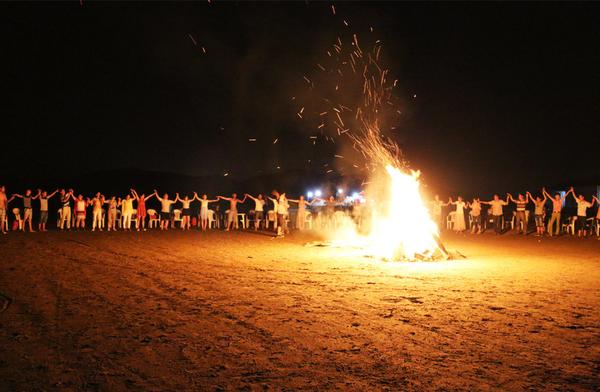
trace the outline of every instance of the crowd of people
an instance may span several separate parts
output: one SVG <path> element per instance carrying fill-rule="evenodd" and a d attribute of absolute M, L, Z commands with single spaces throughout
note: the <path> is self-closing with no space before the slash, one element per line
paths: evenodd
<path fill-rule="evenodd" d="M 468 222 L 472 234 L 481 234 L 488 225 L 483 222 L 483 205 L 489 205 L 485 222 L 490 224 L 497 235 L 504 233 L 508 222 L 512 230 L 521 235 L 529 235 L 529 205 L 533 205 L 535 236 L 556 236 L 562 233 L 563 227 L 580 237 L 595 233 L 600 240 L 600 201 L 597 196 L 592 196 L 590 201 L 586 200 L 584 195 L 577 195 L 572 187 L 563 194 L 550 195 L 544 188 L 535 198 L 529 191 L 518 195 L 516 199 L 509 193 L 503 200 L 498 194 L 494 195 L 492 200 L 486 201 L 475 198 L 470 201 L 466 201 L 460 196 L 454 201 L 451 197 L 444 203 L 437 194 L 432 202 L 432 212 L 434 219 L 440 228 L 446 227 L 458 232 L 466 232 Z M 576 215 L 568 217 L 565 225 L 561 226 L 564 204 L 570 194 L 576 204 Z M 594 217 L 588 217 L 588 210 L 592 208 L 596 202 L 599 206 Z M 444 207 L 453 206 L 454 210 L 444 217 L 442 213 Z M 506 215 L 505 208 L 513 203 L 515 208 L 512 214 Z M 551 213 L 547 214 L 547 205 L 551 206 Z"/>
<path fill-rule="evenodd" d="M 123 197 L 106 197 L 99 192 L 92 197 L 84 197 L 81 193 L 76 196 L 73 189 L 56 190 L 51 193 L 38 189 L 35 194 L 29 189 L 22 194 L 15 193 L 8 197 L 4 186 L 0 186 L 0 221 L 3 235 L 8 232 L 9 204 L 18 199 L 22 199 L 21 208 L 13 207 L 13 224 L 15 229 L 33 232 L 34 200 L 38 201 L 39 210 L 38 231 L 46 232 L 49 216 L 49 201 L 58 194 L 57 226 L 58 230 L 70 230 L 72 226 L 77 230 L 85 230 L 89 210 L 91 210 L 91 231 L 100 231 L 132 230 L 132 221 L 136 221 L 134 229 L 146 231 L 151 220 L 158 220 L 160 231 L 175 227 L 175 217 L 180 224 L 180 229 L 189 230 L 193 225 L 202 230 L 207 230 L 211 221 L 223 222 L 224 229 L 228 231 L 239 227 L 238 205 L 251 199 L 254 205 L 251 210 L 254 231 L 265 227 L 267 203 L 271 203 L 273 215 L 272 226 L 279 237 L 290 231 L 288 227 L 290 203 L 297 205 L 295 213 L 295 228 L 304 230 L 309 206 L 319 202 L 324 206 L 326 214 L 331 216 L 339 202 L 333 196 L 327 199 L 315 198 L 309 201 L 302 196 L 297 199 L 288 199 L 285 193 L 274 191 L 269 196 L 245 194 L 241 200 L 235 192 L 230 197 L 220 196 L 210 200 L 205 193 L 200 197 L 195 191 L 192 196 L 186 195 L 182 197 L 177 193 L 172 199 L 167 192 L 161 196 L 156 189 L 150 194 L 138 193 L 134 188 Z M 153 197 L 160 203 L 160 211 L 148 209 L 147 204 Z M 219 201 L 225 201 L 229 206 L 224 215 L 220 213 Z M 192 202 L 198 202 L 199 213 L 192 213 Z M 209 209 L 210 203 L 217 203 L 214 209 Z M 173 209 L 177 203 L 179 208 Z"/>
<path fill-rule="evenodd" d="M 92 197 L 76 196 L 73 189 L 56 190 L 51 193 L 41 190 L 34 193 L 29 189 L 22 194 L 14 193 L 8 198 L 5 187 L 0 186 L 0 220 L 2 233 L 6 234 L 9 227 L 9 204 L 20 198 L 22 208 L 14 207 L 12 211 L 14 216 L 13 229 L 34 232 L 34 200 L 39 208 L 37 230 L 47 232 L 50 199 L 58 194 L 57 226 L 58 230 L 70 230 L 72 226 L 78 230 L 85 230 L 89 212 L 91 212 L 91 230 L 132 230 L 132 221 L 136 222 L 133 229 L 146 231 L 151 221 L 156 221 L 160 230 L 174 228 L 177 220 L 180 229 L 189 230 L 193 227 L 203 230 L 211 229 L 211 222 L 223 223 L 224 230 L 228 231 L 239 227 L 238 205 L 251 201 L 252 205 L 248 208 L 254 230 L 267 228 L 269 219 L 277 236 L 282 236 L 289 231 L 290 205 L 295 204 L 293 224 L 295 228 L 301 230 L 305 229 L 311 209 L 324 217 L 324 222 L 331 221 L 337 210 L 344 209 L 357 222 L 369 207 L 363 208 L 361 200 L 357 200 L 349 205 L 331 196 L 325 199 L 315 198 L 308 200 L 301 196 L 297 199 L 288 198 L 285 193 L 274 191 L 268 196 L 246 194 L 241 198 L 234 192 L 230 197 L 220 196 L 210 200 L 206 194 L 199 196 L 196 192 L 182 197 L 177 192 L 172 199 L 166 192 L 161 196 L 157 190 L 147 195 L 132 189 L 123 197 L 106 197 L 99 192 Z M 596 212 L 595 217 L 588 217 L 588 212 L 596 203 L 600 206 L 600 200 L 594 195 L 589 202 L 583 195 L 576 195 L 572 186 L 567 193 L 552 196 L 544 189 L 535 197 L 529 191 L 515 197 L 508 193 L 503 200 L 497 193 L 489 202 L 475 198 L 466 202 L 461 196 L 443 201 L 437 194 L 431 204 L 432 217 L 440 229 L 450 229 L 460 233 L 469 231 L 474 234 L 481 234 L 490 226 L 494 229 L 494 233 L 498 235 L 510 230 L 523 235 L 529 234 L 530 206 L 534 216 L 535 236 L 555 236 L 561 234 L 565 227 L 580 237 L 595 233 L 600 240 L 600 207 Z M 564 225 L 563 206 L 570 195 L 578 206 L 576 216 L 566 217 L 568 223 Z M 147 209 L 147 202 L 156 197 L 160 210 Z M 228 207 L 222 215 L 219 202 L 226 202 Z M 452 209 L 448 214 L 443 214 L 445 207 Z M 514 210 L 505 211 L 514 203 Z M 209 209 L 210 203 L 215 203 L 214 208 Z M 192 209 L 193 202 L 199 203 Z M 267 207 L 270 213 L 267 218 Z"/>

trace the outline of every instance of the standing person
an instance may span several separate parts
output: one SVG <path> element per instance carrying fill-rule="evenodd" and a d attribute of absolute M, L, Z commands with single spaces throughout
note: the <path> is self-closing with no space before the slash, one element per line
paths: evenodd
<path fill-rule="evenodd" d="M 501 200 L 497 194 L 493 195 L 493 200 L 489 201 L 482 201 L 479 203 L 490 205 L 492 210 L 492 214 L 494 227 L 496 235 L 501 234 L 502 230 L 503 205 L 504 206 L 508 205 L 508 194 L 506 200 Z"/>
<path fill-rule="evenodd" d="M 245 194 L 245 197 L 249 197 L 250 198 L 255 202 L 254 217 L 254 231 L 258 230 L 260 223 L 264 218 L 264 209 L 265 201 L 262 194 L 259 194 L 256 198 L 249 194 Z"/>
<path fill-rule="evenodd" d="M 154 190 L 154 194 L 161 203 L 161 207 L 160 220 L 161 218 L 160 226 L 161 230 L 168 230 L 170 221 L 171 213 L 171 207 L 175 202 L 175 200 L 169 200 L 169 196 L 166 192 L 161 199 L 161 197 L 158 194 L 157 190 Z"/>
<path fill-rule="evenodd" d="M 49 199 L 55 195 L 58 191 L 57 189 L 52 193 L 49 196 L 46 191 L 42 191 L 38 190 L 40 205 L 40 219 L 38 225 L 38 230 L 41 232 L 47 232 L 46 226 L 48 218 L 48 203 Z"/>
<path fill-rule="evenodd" d="M 117 208 L 119 204 L 115 196 L 112 196 L 110 200 L 103 202 L 108 205 L 107 217 L 107 231 L 117 231 L 116 227 L 117 215 Z"/>
<path fill-rule="evenodd" d="M 208 199 L 206 194 L 202 194 L 202 198 L 198 197 L 197 193 L 195 191 L 194 194 L 194 199 L 197 200 L 201 203 L 200 214 L 201 228 L 202 230 L 206 230 L 208 225 L 208 218 L 209 210 L 208 205 L 213 202 L 217 202 L 219 199 L 210 200 Z"/>
<path fill-rule="evenodd" d="M 297 203 L 298 205 L 298 209 L 296 217 L 296 228 L 299 230 L 304 230 L 305 226 L 306 216 L 306 206 L 312 204 L 306 201 L 303 195 L 301 195 L 298 200 L 290 199 L 286 199 L 290 202 Z M 354 207 L 358 210 L 361 207 L 356 208 L 356 204 Z"/>
<path fill-rule="evenodd" d="M 600 198 L 599 200 L 596 196 L 592 196 L 597 205 L 598 203 L 598 207 L 596 215 L 595 222 L 597 226 L 600 226 Z M 600 240 L 600 231 L 598 231 L 598 235 L 597 239 Z"/>
<path fill-rule="evenodd" d="M 96 226 L 102 232 L 102 207 L 105 202 L 104 197 L 98 191 L 89 203 L 92 205 L 93 218 L 92 231 L 96 231 Z"/>
<path fill-rule="evenodd" d="M 131 192 L 134 198 L 137 202 L 137 221 L 136 228 L 139 232 L 140 225 L 143 231 L 146 231 L 145 220 L 147 213 L 146 202 L 156 194 L 152 193 L 147 198 L 143 192 L 142 195 L 138 195 L 135 189 L 130 189 Z"/>
<path fill-rule="evenodd" d="M 587 208 L 592 208 L 595 202 L 594 198 L 591 203 L 585 200 L 583 195 L 576 196 L 575 192 L 572 186 L 569 191 L 572 194 L 573 198 L 577 204 L 577 219 L 575 223 L 577 232 L 579 238 L 586 235 L 585 229 L 587 217 Z"/>
<path fill-rule="evenodd" d="M 27 189 L 24 195 L 14 194 L 13 197 L 17 197 L 23 199 L 23 213 L 24 213 L 22 230 L 25 231 L 26 226 L 28 223 L 30 232 L 36 232 L 32 228 L 32 217 L 33 213 L 32 204 L 32 200 L 38 199 L 40 195 L 39 191 L 36 196 L 32 196 L 32 191 L 29 189 Z"/>
<path fill-rule="evenodd" d="M 133 199 L 131 194 L 127 194 L 124 199 L 120 201 L 121 209 L 122 228 L 129 231 L 131 228 L 131 221 L 133 214 Z"/>
<path fill-rule="evenodd" d="M 442 214 L 443 208 L 444 206 L 449 205 L 448 204 L 441 201 L 438 194 L 436 194 L 433 201 L 431 202 L 432 206 L 432 211 L 434 220 L 438 225 L 440 232 L 443 227 L 444 227 L 443 222 Z"/>
<path fill-rule="evenodd" d="M 230 202 L 230 207 L 228 212 L 227 221 L 227 226 L 225 231 L 229 231 L 231 229 L 235 227 L 236 229 L 238 228 L 237 213 L 238 215 L 237 206 L 238 203 L 245 203 L 246 197 L 241 200 L 237 198 L 237 194 L 233 193 L 231 198 L 227 198 L 222 196 L 218 196 L 217 195 L 218 199 L 222 199 Z"/>
<path fill-rule="evenodd" d="M 182 202 L 182 215 L 181 230 L 189 230 L 190 228 L 191 211 L 190 206 L 191 203 L 195 198 L 190 199 L 187 195 L 182 199 L 179 197 L 179 193 L 176 193 L 176 197 L 175 202 Z"/>
<path fill-rule="evenodd" d="M 458 200 L 455 202 L 449 199 L 449 204 L 452 204 L 456 206 L 456 210 L 454 220 L 454 228 L 453 226 L 454 231 L 461 233 L 465 231 L 466 229 L 464 210 L 466 208 L 466 204 L 463 200 L 461 196 L 458 196 Z"/>
<path fill-rule="evenodd" d="M 527 235 L 527 229 L 526 208 L 528 203 L 528 199 L 523 196 L 522 194 L 518 194 L 517 200 L 514 199 L 511 194 L 508 194 L 509 198 L 512 202 L 516 204 L 516 215 L 515 230 L 517 230 L 519 234 Z M 523 229 L 521 229 L 520 222 L 523 226 Z"/>
<path fill-rule="evenodd" d="M 482 233 L 481 209 L 481 204 L 479 198 L 474 198 L 472 202 L 467 205 L 471 209 L 470 213 L 472 218 L 472 224 L 471 233 L 475 235 L 476 231 L 478 235 Z"/>
<path fill-rule="evenodd" d="M 6 189 L 3 184 L 0 188 L 0 223 L 2 234 L 7 234 L 5 222 L 7 221 L 7 217 L 8 203 L 14 199 L 13 195 L 9 200 L 6 195 Z"/>
<path fill-rule="evenodd" d="M 76 217 L 75 228 L 77 229 L 81 228 L 81 229 L 85 230 L 86 207 L 91 204 L 89 199 L 85 200 L 80 193 L 75 200 L 75 211 Z"/>
<path fill-rule="evenodd" d="M 69 231 L 71 227 L 71 214 L 70 199 L 76 200 L 73 194 L 73 189 L 71 189 L 67 192 L 62 188 L 60 192 L 61 200 L 61 204 L 60 223 L 59 228 L 63 231 L 65 222 Z"/>
<path fill-rule="evenodd" d="M 528 199 L 534 204 L 535 208 L 534 213 L 535 217 L 536 233 L 537 236 L 543 236 L 545 228 L 544 223 L 544 209 L 547 198 L 546 196 L 542 199 L 538 196 L 534 199 L 530 192 L 528 190 L 527 195 Z"/>
<path fill-rule="evenodd" d="M 273 229 L 276 233 L 277 231 L 278 223 L 277 219 L 278 203 L 279 194 L 277 191 L 273 191 L 272 194 L 275 198 L 272 198 L 268 196 L 267 197 L 273 204 L 273 214 L 274 212 Z M 268 215 L 267 214 L 267 219 L 269 219 Z"/>
<path fill-rule="evenodd" d="M 548 224 L 547 230 L 549 235 L 552 236 L 554 231 L 552 230 L 554 222 L 556 222 L 556 227 L 554 235 L 558 235 L 560 231 L 561 212 L 563 204 L 568 194 L 568 192 L 562 197 L 558 194 L 555 195 L 554 198 L 543 188 L 543 194 L 552 201 L 553 208 L 551 217 Z"/>
<path fill-rule="evenodd" d="M 288 214 L 289 204 L 285 193 L 281 193 L 278 200 L 278 209 L 277 213 L 278 225 L 278 236 L 282 237 L 289 232 L 287 224 L 287 220 Z"/>

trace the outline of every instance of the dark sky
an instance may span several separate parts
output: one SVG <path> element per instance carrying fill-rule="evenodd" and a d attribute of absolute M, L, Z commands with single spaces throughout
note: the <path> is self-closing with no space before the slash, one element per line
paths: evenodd
<path fill-rule="evenodd" d="M 417 4 L 409 3 L 336 3 L 336 16 L 332 15 L 329 2 L 268 3 L 214 2 L 210 5 L 203 1 L 180 3 L 103 3 L 89 2 L 0 4 L 1 71 L 4 115 L 0 126 L 5 139 L 0 160 L 3 175 L 33 177 L 64 172 L 81 173 L 128 167 L 200 175 L 224 174 L 241 177 L 307 167 L 309 158 L 316 170 L 332 160 L 338 145 L 308 142 L 315 126 L 295 115 L 304 102 L 319 99 L 319 86 L 308 92 L 303 76 L 312 74 L 338 35 L 356 32 L 362 38 L 373 26 L 373 35 L 383 42 L 385 64 L 399 81 L 398 93 L 403 114 L 393 135 L 414 167 L 423 170 L 426 182 L 436 189 L 504 189 L 567 182 L 600 182 L 598 116 L 600 112 L 600 5 L 544 3 Z"/>

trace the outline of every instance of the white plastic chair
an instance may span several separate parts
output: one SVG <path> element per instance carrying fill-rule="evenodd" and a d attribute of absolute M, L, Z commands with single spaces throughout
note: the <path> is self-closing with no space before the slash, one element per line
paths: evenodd
<path fill-rule="evenodd" d="M 238 213 L 237 216 L 237 220 L 240 222 L 243 229 L 247 229 L 248 226 L 247 225 L 248 221 L 245 213 Z"/>
<path fill-rule="evenodd" d="M 149 209 L 148 208 L 147 213 L 149 217 L 148 228 L 157 228 L 159 225 L 160 220 L 157 211 L 153 209 Z"/>
<path fill-rule="evenodd" d="M 57 215 L 57 228 L 61 227 L 60 226 L 60 224 L 62 220 L 62 208 L 60 208 L 59 210 L 58 208 Z"/>
<path fill-rule="evenodd" d="M 208 227 L 209 229 L 214 228 L 216 229 L 218 227 L 218 223 L 215 217 L 215 211 L 210 209 L 208 211 Z"/>
<path fill-rule="evenodd" d="M 273 228 L 274 230 L 277 226 L 277 218 L 276 214 L 274 210 L 270 210 L 267 212 L 266 227 L 268 230 L 270 225 L 269 222 L 272 222 L 273 224 Z"/>
<path fill-rule="evenodd" d="M 456 212 L 454 211 L 453 211 L 449 213 L 446 218 L 446 229 L 450 230 L 453 228 L 455 217 Z"/>
<path fill-rule="evenodd" d="M 0 224 L 4 226 L 4 231 L 8 231 L 9 230 L 8 221 L 8 217 L 5 213 L 4 221 L 2 222 L 0 222 Z"/>
<path fill-rule="evenodd" d="M 15 219 L 18 223 L 19 230 L 22 230 L 23 228 L 23 221 L 20 215 L 20 209 L 18 208 L 13 208 L 13 210 L 12 211 L 15 217 Z"/>
<path fill-rule="evenodd" d="M 136 229 L 139 228 L 137 212 L 137 209 L 133 209 L 131 218 L 131 222 L 132 224 L 135 223 L 135 227 Z"/>
<path fill-rule="evenodd" d="M 173 215 L 174 227 L 176 222 L 180 222 L 180 227 L 181 225 L 181 221 L 182 223 L 183 219 L 181 215 L 182 211 L 179 209 L 174 209 L 173 211 Z"/>
<path fill-rule="evenodd" d="M 562 223 L 561 227 L 562 231 L 568 234 L 575 235 L 575 222 L 577 218 L 576 216 L 572 216 L 568 218 L 566 223 Z"/>
<path fill-rule="evenodd" d="M 312 217 L 312 213 L 308 212 L 305 212 L 305 228 L 312 229 L 312 225 L 313 221 Z"/>

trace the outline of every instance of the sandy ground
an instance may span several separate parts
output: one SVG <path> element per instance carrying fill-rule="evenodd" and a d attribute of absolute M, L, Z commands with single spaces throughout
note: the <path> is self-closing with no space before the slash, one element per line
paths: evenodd
<path fill-rule="evenodd" d="M 600 240 L 565 238 L 542 239 L 487 235 L 474 237 L 445 234 L 447 246 L 468 255 L 468 260 L 430 263 L 393 263 L 376 261 L 331 248 L 306 248 L 301 245 L 314 238 L 298 234 L 275 240 L 255 233 L 191 232 L 11 234 L 0 238 L 0 293 L 13 300 L 0 317 L 0 387 L 6 391 L 71 390 L 110 391 L 133 390 L 170 391 L 201 390 L 600 390 Z"/>

